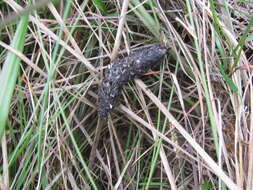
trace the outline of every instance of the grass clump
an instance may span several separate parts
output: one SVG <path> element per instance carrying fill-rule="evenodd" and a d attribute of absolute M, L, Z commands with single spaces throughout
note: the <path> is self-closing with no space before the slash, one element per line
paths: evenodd
<path fill-rule="evenodd" d="M 13 189 L 235 189 L 251 190 L 253 174 L 252 79 L 252 4 L 248 1 L 183 1 L 154 1 L 150 0 L 114 1 L 61 1 L 31 5 L 34 9 L 19 2 L 9 0 L 0 3 L 2 19 L 0 45 L 0 66 L 1 70 L 0 81 L 0 121 L 1 149 L 0 188 Z M 130 52 L 154 43 L 158 43 L 170 46 L 168 54 L 162 63 L 139 79 L 124 85 L 119 106 L 105 119 L 100 118 L 97 113 L 98 101 L 97 92 L 104 70 L 112 59 L 125 56 Z M 19 14 L 23 15 L 21 19 L 17 19 Z"/>

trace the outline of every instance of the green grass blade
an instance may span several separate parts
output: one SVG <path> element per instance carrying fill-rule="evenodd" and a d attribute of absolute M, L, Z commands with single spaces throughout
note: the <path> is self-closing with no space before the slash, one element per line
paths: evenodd
<path fill-rule="evenodd" d="M 107 9 L 105 5 L 104 1 L 100 0 L 92 0 L 93 4 L 100 10 L 103 15 L 106 14 L 107 14 Z"/>
<path fill-rule="evenodd" d="M 143 23 L 150 31 L 156 38 L 158 40 L 160 40 L 160 25 L 150 14 L 145 8 L 143 5 L 139 5 L 142 3 L 138 0 L 131 0 L 129 6 L 134 9 L 134 12 L 139 18 Z"/>
<path fill-rule="evenodd" d="M 243 33 L 242 37 L 241 37 L 237 46 L 235 47 L 234 52 L 237 52 L 238 48 L 239 49 L 238 53 L 236 55 L 234 66 L 237 66 L 238 63 L 240 58 L 241 54 L 242 51 L 246 41 L 247 41 L 247 39 L 250 34 L 250 30 L 252 29 L 253 23 L 253 15 L 250 20 L 248 25 Z"/>
<path fill-rule="evenodd" d="M 15 87 L 17 78 L 19 73 L 19 70 L 20 58 L 18 57 L 14 54 L 9 52 L 7 56 L 0 74 L 0 138 L 1 140 L 4 131 L 8 115 L 10 103 Z M 24 15 L 21 19 L 18 25 L 14 38 L 12 42 L 12 47 L 21 52 L 23 51 L 25 39 L 28 23 L 28 15 Z"/>
<path fill-rule="evenodd" d="M 203 87 L 204 93 L 206 100 L 209 118 L 210 120 L 211 128 L 214 141 L 214 143 L 217 156 L 218 154 L 219 146 L 219 142 L 217 134 L 216 124 L 214 115 L 214 111 L 212 107 L 211 100 L 210 92 L 209 92 L 205 69 L 202 56 L 201 53 L 201 48 L 199 44 L 197 39 L 194 39 L 194 44 L 196 49 L 197 57 L 201 75 L 201 82 Z M 198 24 L 194 22 L 194 21 L 192 13 L 192 9 L 191 5 L 189 1 L 186 1 L 187 6 L 189 14 L 191 25 L 194 27 L 194 31 L 198 31 L 195 28 L 195 24 Z M 218 18 L 215 17 L 215 14 L 213 14 L 214 20 Z M 216 27 L 218 27 L 217 25 Z M 217 22 L 218 24 L 218 21 Z"/>
<path fill-rule="evenodd" d="M 236 93 L 238 92 L 238 88 L 237 87 L 234 83 L 232 79 L 230 78 L 228 74 L 226 74 L 225 70 L 229 69 L 229 64 L 227 60 L 225 58 L 223 61 L 222 59 L 222 63 L 218 65 L 218 66 L 220 73 L 228 86 L 230 89 L 232 93 Z M 221 44 L 220 40 L 217 37 L 216 41 L 216 45 L 218 50 L 222 57 L 226 57 L 225 51 Z"/>

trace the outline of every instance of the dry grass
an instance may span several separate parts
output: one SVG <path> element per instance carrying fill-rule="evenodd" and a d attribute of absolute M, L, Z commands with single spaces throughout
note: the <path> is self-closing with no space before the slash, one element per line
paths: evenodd
<path fill-rule="evenodd" d="M 238 189 L 253 190 L 253 90 L 252 86 L 253 18 L 253 4 L 249 1 L 178 0 L 172 1 L 159 0 L 89 1 L 59 1 L 46 5 L 33 6 L 37 9 L 32 13 L 24 1 L 4 0 L 0 5 L 0 14 L 4 19 L 10 14 L 17 14 L 29 12 L 29 27 L 25 39 L 24 51 L 22 52 L 9 45 L 15 33 L 17 20 L 15 15 L 1 21 L 0 55 L 0 65 L 2 69 L 8 51 L 21 58 L 21 70 L 9 107 L 7 124 L 0 124 L 0 128 L 5 127 L 1 147 L 0 189 L 164 189 Z M 111 59 L 152 43 L 162 43 L 171 47 L 168 54 L 161 64 L 142 77 L 124 86 L 119 106 L 106 118 L 99 118 L 97 114 L 98 99 L 97 94 L 103 71 Z"/>

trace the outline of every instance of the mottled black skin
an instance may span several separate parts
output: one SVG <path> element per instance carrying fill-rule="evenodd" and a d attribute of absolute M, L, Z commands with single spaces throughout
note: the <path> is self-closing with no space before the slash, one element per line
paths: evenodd
<path fill-rule="evenodd" d="M 168 47 L 157 44 L 150 47 L 144 48 L 141 49 L 132 53 L 128 56 L 122 59 L 118 59 L 112 62 L 112 64 L 105 72 L 104 78 L 100 87 L 99 92 L 99 103 L 98 112 L 99 116 L 103 117 L 107 116 L 110 111 L 117 105 L 119 96 L 122 88 L 122 85 L 128 82 L 136 77 L 141 75 L 145 73 L 150 69 L 157 63 L 162 60 L 162 59 L 167 53 Z"/>

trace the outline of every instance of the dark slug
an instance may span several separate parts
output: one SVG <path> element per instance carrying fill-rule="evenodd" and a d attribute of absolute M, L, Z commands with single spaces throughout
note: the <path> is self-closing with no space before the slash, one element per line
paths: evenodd
<path fill-rule="evenodd" d="M 133 79 L 138 76 L 147 72 L 152 66 L 161 61 L 163 57 L 167 54 L 168 47 L 157 44 L 146 48 L 143 48 L 130 54 L 129 56 L 113 61 L 108 69 L 106 69 L 103 81 L 99 89 L 99 100 L 98 115 L 102 117 L 107 116 L 110 111 L 117 105 L 118 100 L 122 87 L 122 85 Z"/>

